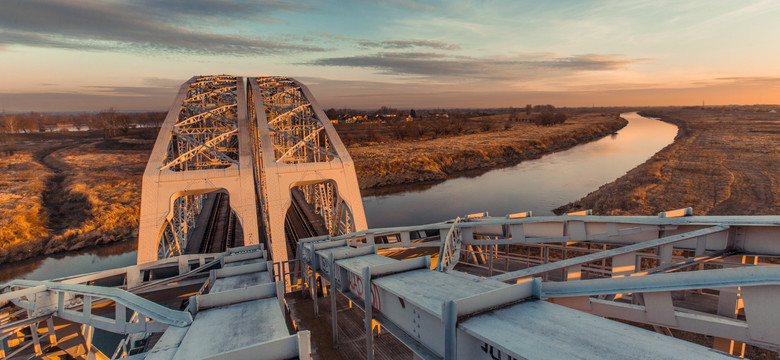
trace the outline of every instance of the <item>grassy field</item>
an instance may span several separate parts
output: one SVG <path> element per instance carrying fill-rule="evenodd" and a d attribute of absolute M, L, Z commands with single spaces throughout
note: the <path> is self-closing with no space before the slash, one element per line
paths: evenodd
<path fill-rule="evenodd" d="M 626 121 L 613 114 L 589 113 L 570 116 L 565 124 L 553 126 L 539 126 L 528 123 L 512 123 L 510 128 L 502 128 L 478 133 L 416 141 L 393 142 L 363 146 L 350 147 L 349 152 L 355 162 L 356 170 L 361 189 L 371 189 L 397 185 L 441 181 L 464 172 L 485 170 L 512 165 L 524 160 L 536 158 L 549 153 L 566 149 L 578 144 L 596 139 L 614 132 L 626 125 Z"/>
<path fill-rule="evenodd" d="M 156 129 L 133 129 L 128 135 L 105 140 L 100 132 L 84 132 L 5 135 L 3 149 L 13 149 L 13 155 L 0 155 L 0 229 L 0 264 L 38 256 L 83 249 L 92 246 L 136 239 L 141 196 L 141 178 L 156 135 Z M 397 140 L 389 129 L 384 129 L 384 142 L 348 148 L 355 161 L 361 187 L 374 189 L 385 186 L 440 181 L 464 172 L 477 170 L 482 171 L 509 165 L 604 136 L 625 125 L 616 115 L 574 114 L 564 125 L 542 126 L 508 120 L 508 114 L 484 118 L 471 118 L 462 132 L 436 134 L 427 133 L 415 140 Z M 493 122 L 495 126 L 480 126 L 485 122 Z"/>
<path fill-rule="evenodd" d="M 662 211 L 690 206 L 698 215 L 735 214 L 780 214 L 780 114 L 762 109 L 754 109 L 743 107 L 726 107 L 722 108 L 682 108 L 645 111 L 643 115 L 659 117 L 682 128 L 676 140 L 646 162 L 612 183 L 607 184 L 580 200 L 556 209 L 559 213 L 582 209 L 593 209 L 594 213 L 616 215 L 654 215 Z"/>
<path fill-rule="evenodd" d="M 86 247 L 120 241 L 136 239 L 140 199 L 141 177 L 154 140 L 138 139 L 149 135 L 140 132 L 135 136 L 106 140 L 99 137 L 74 136 L 69 134 L 60 137 L 41 139 L 13 139 L 13 154 L 0 156 L 0 243 L 0 265 L 37 256 L 82 249 Z"/>
<path fill-rule="evenodd" d="M 40 240 L 48 237 L 49 233 L 45 226 L 48 217 L 43 207 L 43 194 L 47 187 L 45 179 L 52 174 L 47 168 L 33 159 L 33 154 L 29 152 L 12 154 L 0 157 L 0 263 L 8 262 L 40 253 L 43 245 Z"/>

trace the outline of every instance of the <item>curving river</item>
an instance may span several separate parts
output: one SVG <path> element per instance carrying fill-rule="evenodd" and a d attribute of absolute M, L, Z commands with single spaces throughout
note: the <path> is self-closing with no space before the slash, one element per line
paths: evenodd
<path fill-rule="evenodd" d="M 629 122 L 627 126 L 610 136 L 537 159 L 523 162 L 515 166 L 489 171 L 479 176 L 455 178 L 421 190 L 411 190 L 389 195 L 363 197 L 369 227 L 380 227 L 425 224 L 483 211 L 500 216 L 510 213 L 532 210 L 535 215 L 552 215 L 552 209 L 583 197 L 602 185 L 613 181 L 641 163 L 672 142 L 677 133 L 677 127 L 655 119 L 642 117 L 635 113 L 626 113 L 621 116 Z M 15 278 L 43 280 L 131 265 L 136 263 L 135 243 L 124 243 L 76 254 L 71 254 L 17 263 L 0 269 L 0 282 Z"/>

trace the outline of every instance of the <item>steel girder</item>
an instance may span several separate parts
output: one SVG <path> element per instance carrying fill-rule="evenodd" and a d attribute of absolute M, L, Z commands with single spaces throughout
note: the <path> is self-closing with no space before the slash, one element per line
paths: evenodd
<path fill-rule="evenodd" d="M 195 225 L 201 212 L 204 198 L 207 195 L 194 195 L 182 196 L 174 200 L 173 213 L 171 218 L 166 225 L 158 246 L 158 259 L 162 259 L 182 255 L 188 240 L 188 234 Z"/>
<path fill-rule="evenodd" d="M 326 162 L 338 157 L 324 129 L 324 125 L 313 110 L 310 102 L 306 97 L 301 89 L 292 79 L 281 77 L 262 77 L 256 79 L 264 101 L 264 105 L 276 161 L 292 164 Z"/>
<path fill-rule="evenodd" d="M 343 199 L 339 198 L 335 183 L 331 181 L 327 181 L 314 184 L 299 186 L 304 195 L 306 202 L 311 206 L 315 213 L 322 217 L 329 234 L 335 236 L 350 233 L 355 231 L 354 221 L 350 210 Z"/>
<path fill-rule="evenodd" d="M 238 133 L 236 92 L 238 79 L 234 76 L 217 75 L 200 77 L 191 83 L 171 135 L 171 139 L 166 158 L 161 168 L 176 171 L 199 170 L 224 168 L 238 163 Z M 200 214 L 204 195 L 186 195 L 174 200 L 172 217 L 168 220 L 158 246 L 158 259 L 181 255 L 187 243 L 188 233 L 194 226 Z"/>
<path fill-rule="evenodd" d="M 238 163 L 238 136 L 236 88 L 237 77 L 218 75 L 200 77 L 191 83 L 172 132 L 170 143 L 166 157 L 161 169 L 169 169 L 175 171 L 198 170 L 225 168 Z"/>

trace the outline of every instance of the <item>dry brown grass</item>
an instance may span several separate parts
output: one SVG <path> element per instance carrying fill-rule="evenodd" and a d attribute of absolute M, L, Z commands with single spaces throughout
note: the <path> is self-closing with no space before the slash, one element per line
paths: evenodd
<path fill-rule="evenodd" d="M 398 141 L 379 145 L 351 147 L 349 151 L 354 161 L 361 189 L 375 188 L 394 185 L 441 181 L 465 171 L 485 170 L 512 165 L 524 160 L 540 157 L 545 154 L 569 148 L 575 145 L 607 135 L 625 126 L 626 122 L 615 114 L 610 115 L 598 114 L 581 114 L 573 116 L 563 125 L 551 126 L 539 126 L 527 123 L 517 123 L 510 129 L 502 129 L 480 133 L 418 141 Z"/>
<path fill-rule="evenodd" d="M 124 146 L 118 141 L 84 140 L 76 142 L 62 140 L 53 142 L 38 143 L 34 142 L 19 147 L 15 155 L 0 158 L 0 264 L 65 251 L 79 250 L 86 247 L 114 242 L 134 239 L 137 235 L 140 199 L 141 177 L 149 155 L 151 144 Z"/>
<path fill-rule="evenodd" d="M 29 256 L 39 253 L 42 247 L 40 239 L 45 238 L 48 234 L 45 226 L 46 216 L 43 210 L 42 195 L 46 188 L 45 179 L 52 174 L 42 165 L 34 161 L 30 152 L 0 157 L 0 264 L 6 261 L 5 255 L 11 247 L 17 252 L 23 253 Z"/>
<path fill-rule="evenodd" d="M 97 245 L 136 238 L 139 218 L 141 191 L 141 179 L 148 157 L 148 150 L 103 150 L 87 144 L 57 152 L 57 156 L 67 167 L 65 171 L 66 179 L 64 183 L 67 193 L 86 198 L 88 205 L 87 218 L 82 222 L 52 237 L 48 245 L 47 253 L 78 249 L 92 245 Z"/>
<path fill-rule="evenodd" d="M 780 141 L 780 114 L 763 111 L 749 111 L 744 108 L 724 109 L 678 109 L 653 112 L 648 114 L 662 117 L 666 120 L 683 126 L 683 130 L 675 141 L 646 162 L 612 183 L 607 184 L 580 200 L 557 209 L 562 212 L 589 208 L 600 214 L 621 215 L 653 215 L 666 210 L 691 206 L 696 214 L 780 214 Z"/>

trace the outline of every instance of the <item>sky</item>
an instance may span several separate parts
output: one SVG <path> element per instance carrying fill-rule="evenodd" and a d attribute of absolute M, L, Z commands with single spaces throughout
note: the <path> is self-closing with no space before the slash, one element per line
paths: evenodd
<path fill-rule="evenodd" d="M 529 103 L 562 106 L 638 106 L 748 104 L 780 104 L 780 1 L 718 0 L 650 0 L 466 1 L 380 0 L 376 1 L 284 0 L 0 0 L 0 107 L 6 111 L 97 111 L 111 107 L 121 111 L 168 110 L 180 85 L 194 75 L 231 74 L 240 76 L 281 75 L 293 77 L 306 84 L 323 107 L 377 108 L 384 105 L 399 108 L 464 108 L 522 106 Z"/>

